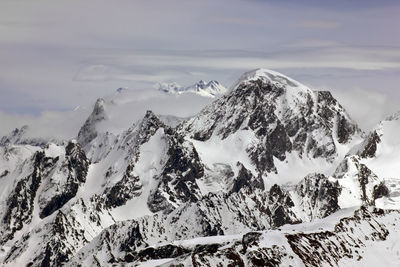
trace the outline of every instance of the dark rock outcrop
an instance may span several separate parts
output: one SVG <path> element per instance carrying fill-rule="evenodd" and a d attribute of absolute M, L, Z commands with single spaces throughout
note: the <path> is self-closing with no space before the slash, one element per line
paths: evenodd
<path fill-rule="evenodd" d="M 362 149 L 357 153 L 363 158 L 371 158 L 375 157 L 378 144 L 382 141 L 376 131 L 371 132 L 369 135 L 366 139 L 362 145 Z"/>
<path fill-rule="evenodd" d="M 141 192 L 142 185 L 141 185 L 139 177 L 132 174 L 133 164 L 129 164 L 124 174 L 122 179 L 115 184 L 115 185 L 111 187 L 106 189 L 104 194 L 105 198 L 104 203 L 105 207 L 109 208 L 113 208 L 124 205 L 126 202 L 134 197 L 139 196 Z"/>
<path fill-rule="evenodd" d="M 168 142 L 167 161 L 160 176 L 158 177 L 159 183 L 156 189 L 150 196 L 148 200 L 148 207 L 154 212 L 162 210 L 167 213 L 172 211 L 177 205 L 188 202 L 193 202 L 198 201 L 201 195 L 200 190 L 197 184 L 196 180 L 204 176 L 204 167 L 194 146 L 173 130 L 170 129 L 166 131 L 166 135 Z M 162 192 L 166 192 L 169 197 L 167 200 Z"/>
<path fill-rule="evenodd" d="M 237 164 L 239 168 L 239 171 L 237 177 L 235 177 L 233 182 L 233 186 L 230 191 L 232 192 L 236 192 L 236 193 L 244 187 L 248 187 L 250 189 L 254 189 L 258 188 L 259 189 L 264 190 L 264 183 L 261 176 L 256 177 L 239 162 Z"/>
<path fill-rule="evenodd" d="M 300 197 L 301 201 L 300 205 L 309 217 L 311 219 L 322 218 L 326 217 L 340 209 L 338 202 L 339 194 L 340 196 L 341 189 L 338 182 L 331 182 L 325 175 L 316 173 L 317 174 L 311 174 L 305 177 L 296 187 L 295 191 Z"/>
<path fill-rule="evenodd" d="M 41 198 L 39 201 L 46 203 L 40 212 L 40 219 L 48 216 L 59 209 L 71 199 L 75 196 L 79 188 L 79 186 L 85 183 L 88 170 L 89 166 L 89 162 L 84 152 L 78 143 L 72 141 L 67 144 L 65 151 L 65 161 L 62 163 L 60 168 L 65 171 L 66 179 L 65 183 L 60 185 L 60 190 L 57 190 L 55 194 L 53 194 L 50 200 L 45 200 L 41 201 Z"/>
<path fill-rule="evenodd" d="M 13 191 L 7 200 L 6 204 L 7 204 L 6 210 L 2 220 L 5 225 L 4 231 L 1 235 L 0 244 L 2 244 L 8 240 L 12 239 L 14 237 L 14 233 L 19 230 L 27 223 L 31 222 L 34 205 L 34 201 L 38 189 L 42 180 L 42 173 L 44 166 L 50 167 L 54 163 L 45 156 L 44 152 L 36 152 L 32 159 L 33 165 L 33 169 L 30 175 L 18 181 Z"/>
<path fill-rule="evenodd" d="M 77 139 L 78 143 L 84 148 L 93 140 L 98 136 L 97 128 L 97 124 L 104 120 L 106 120 L 106 116 L 105 105 L 104 99 L 100 98 L 96 101 L 93 110 L 91 114 L 87 119 L 84 124 L 79 131 Z"/>
<path fill-rule="evenodd" d="M 266 211 L 270 218 L 270 223 L 272 227 L 279 227 L 285 224 L 295 224 L 301 222 L 296 216 L 291 209 L 295 205 L 290 197 L 289 193 L 284 190 L 276 184 L 270 188 L 268 198 L 268 207 Z"/>

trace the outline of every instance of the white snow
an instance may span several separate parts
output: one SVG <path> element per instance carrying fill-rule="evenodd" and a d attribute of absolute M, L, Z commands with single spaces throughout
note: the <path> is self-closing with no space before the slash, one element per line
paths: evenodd
<path fill-rule="evenodd" d="M 205 142 L 190 139 L 197 151 L 202 161 L 212 173 L 218 172 L 220 167 L 228 165 L 237 176 L 239 170 L 237 164 L 239 162 L 243 164 L 245 168 L 251 171 L 256 176 L 256 170 L 254 165 L 252 164 L 246 151 L 256 139 L 254 132 L 247 130 L 241 130 L 223 139 L 217 136 L 213 136 Z M 215 180 L 201 181 L 198 184 L 203 194 L 210 192 L 215 192 L 219 190 L 225 189 L 225 181 L 217 176 Z"/>
<path fill-rule="evenodd" d="M 340 162 L 340 158 L 336 159 L 333 163 L 329 162 L 324 158 L 310 158 L 306 156 L 300 157 L 297 152 L 292 152 L 291 154 L 286 153 L 286 158 L 283 162 L 275 158 L 274 163 L 278 171 L 277 173 L 270 172 L 264 180 L 265 185 L 266 183 L 266 188 L 270 188 L 273 184 L 284 185 L 294 185 L 301 181 L 305 176 L 311 173 L 321 173 L 327 176 L 331 175 L 336 169 L 336 165 Z"/>
<path fill-rule="evenodd" d="M 396 178 L 400 179 L 400 135 L 399 137 L 400 129 L 400 120 L 385 120 L 380 123 L 376 128 L 377 132 L 380 137 L 381 141 L 378 146 L 375 158 L 366 159 L 362 161 L 375 173 L 379 176 L 385 178 Z"/>
<path fill-rule="evenodd" d="M 167 258 L 163 259 L 155 260 L 150 260 L 139 264 L 137 267 L 154 267 L 159 266 L 163 264 L 167 264 L 169 262 L 174 261 L 174 258 Z"/>
<path fill-rule="evenodd" d="M 51 143 L 46 147 L 45 152 L 46 157 L 51 157 L 53 158 L 65 155 L 65 148 L 64 146 L 60 146 L 53 143 Z"/>
<path fill-rule="evenodd" d="M 260 69 L 255 69 L 247 72 L 242 75 L 233 85 L 230 90 L 234 90 L 237 89 L 238 85 L 244 82 L 252 81 L 260 79 L 266 79 L 274 83 L 285 87 L 290 89 L 297 88 L 300 90 L 308 87 L 291 78 L 288 77 L 276 71 L 271 70 L 267 69 L 259 68 Z"/>

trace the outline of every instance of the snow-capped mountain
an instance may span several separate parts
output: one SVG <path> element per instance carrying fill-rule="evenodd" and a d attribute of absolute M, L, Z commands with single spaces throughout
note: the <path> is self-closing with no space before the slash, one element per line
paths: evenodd
<path fill-rule="evenodd" d="M 395 115 L 383 121 L 365 136 L 330 92 L 316 91 L 282 74 L 261 68 L 244 74 L 227 93 L 205 107 L 195 115 L 184 120 L 168 113 L 159 115 L 151 110 L 138 114 L 128 110 L 136 100 L 130 100 L 129 92 L 122 90 L 115 95 L 97 100 L 91 113 L 76 134 L 76 139 L 42 144 L 20 142 L 20 130 L 1 140 L 0 153 L 0 264 L 6 266 L 108 266 L 112 265 L 145 266 L 318 266 L 353 265 L 372 266 L 376 263 L 370 253 L 375 249 L 387 258 L 398 264 L 400 213 L 394 209 L 399 209 L 400 176 L 393 169 L 397 169 L 399 116 Z"/>
<path fill-rule="evenodd" d="M 296 182 L 309 173 L 317 171 L 330 174 L 334 171 L 333 166 L 339 163 L 352 145 L 361 141 L 362 133 L 356 124 L 332 95 L 326 91 L 315 91 L 279 73 L 263 69 L 259 69 L 244 74 L 232 88 L 231 93 L 223 96 L 181 125 L 179 129 L 181 133 L 190 137 L 201 155 L 205 155 L 204 161 L 213 163 L 223 163 L 234 166 L 239 156 L 243 164 L 255 174 L 265 177 L 270 177 L 266 183 L 273 183 Z M 214 154 L 226 150 L 217 157 L 209 156 L 210 152 Z M 239 151 L 228 151 L 232 144 Z"/>
<path fill-rule="evenodd" d="M 172 83 L 159 83 L 159 90 L 166 93 L 176 94 L 189 93 L 194 93 L 205 97 L 209 97 L 214 98 L 223 95 L 228 92 L 228 89 L 226 88 L 217 81 L 213 80 L 207 83 L 201 79 L 200 81 L 190 86 L 185 87 L 178 84 L 174 82 Z"/>

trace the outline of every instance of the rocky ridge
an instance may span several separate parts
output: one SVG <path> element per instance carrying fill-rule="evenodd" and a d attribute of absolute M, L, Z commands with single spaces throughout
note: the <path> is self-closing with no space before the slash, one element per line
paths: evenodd
<path fill-rule="evenodd" d="M 159 84 L 158 90 L 166 93 L 175 94 L 192 93 L 200 95 L 206 97 L 214 98 L 223 95 L 228 92 L 228 89 L 226 88 L 217 81 L 213 80 L 207 83 L 201 79 L 200 81 L 190 86 L 184 87 L 176 83 L 163 83 Z"/>

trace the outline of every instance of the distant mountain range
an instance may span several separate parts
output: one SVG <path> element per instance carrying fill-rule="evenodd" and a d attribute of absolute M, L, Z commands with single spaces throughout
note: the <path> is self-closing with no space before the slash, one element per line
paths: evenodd
<path fill-rule="evenodd" d="M 178 84 L 174 82 L 175 83 L 160 83 L 159 86 L 159 90 L 164 92 L 167 93 L 177 94 L 188 93 L 194 93 L 205 97 L 209 97 L 213 98 L 224 94 L 229 90 L 223 86 L 217 81 L 211 81 L 207 83 L 202 80 L 200 80 L 200 81 L 190 86 L 186 87 L 181 86 Z"/>
<path fill-rule="evenodd" d="M 365 134 L 329 91 L 316 91 L 280 73 L 264 69 L 257 69 L 243 74 L 229 91 L 215 80 L 208 83 L 201 81 L 187 88 L 174 84 L 161 84 L 159 90 L 171 94 L 193 93 L 216 99 L 193 116 L 183 118 L 169 114 L 157 114 L 149 109 L 139 120 L 133 120 L 129 127 L 118 131 L 114 121 L 127 120 L 138 115 L 121 104 L 126 100 L 122 89 L 114 96 L 97 100 L 90 115 L 72 140 L 61 140 L 26 137 L 29 126 L 18 129 L 0 139 L 0 265 L 7 266 L 317 266 L 398 266 L 400 261 L 400 129 L 400 112 L 389 117 Z"/>

